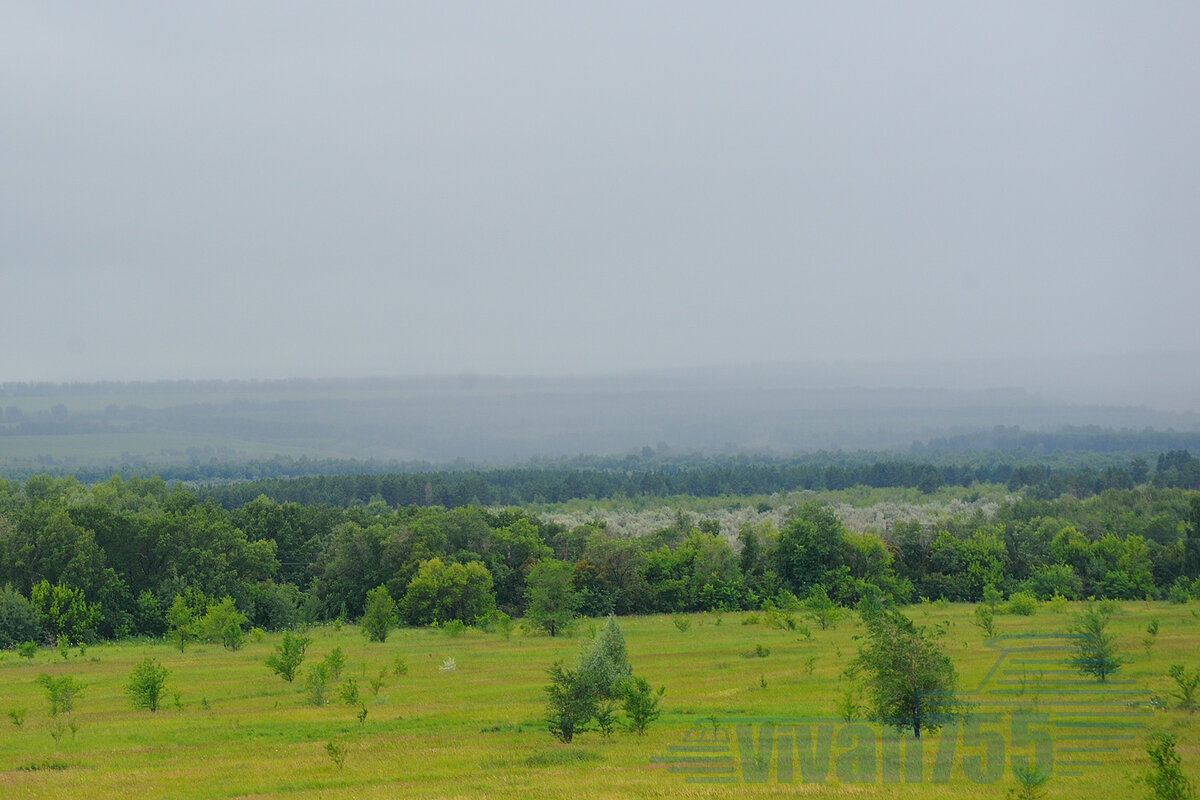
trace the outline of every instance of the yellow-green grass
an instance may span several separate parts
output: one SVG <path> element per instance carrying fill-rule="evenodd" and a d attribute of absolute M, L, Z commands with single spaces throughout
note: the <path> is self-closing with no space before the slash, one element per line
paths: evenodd
<path fill-rule="evenodd" d="M 573 661 L 595 622 L 582 621 L 575 639 L 514 633 L 510 639 L 473 630 L 456 637 L 432 629 L 394 631 L 385 644 L 368 644 L 355 626 L 314 628 L 307 660 L 294 685 L 284 682 L 263 664 L 280 637 L 271 634 L 232 653 L 215 645 L 191 646 L 182 654 L 165 643 L 129 642 L 93 646 L 66 659 L 44 649 L 31 662 L 10 652 L 0 655 L 0 798 L 119 797 L 307 797 L 350 798 L 437 797 L 762 797 L 803 796 L 993 798 L 1015 785 L 1009 772 L 998 783 L 978 784 L 964 777 L 961 746 L 947 783 L 930 781 L 937 748 L 947 734 L 926 736 L 924 783 L 838 783 L 835 760 L 848 746 L 834 745 L 826 784 L 778 781 L 776 754 L 762 783 L 747 783 L 738 746 L 732 747 L 737 783 L 723 785 L 691 783 L 660 761 L 696 727 L 735 732 L 735 723 L 774 719 L 837 718 L 835 703 L 851 679 L 842 676 L 863 632 L 850 614 L 829 632 L 797 617 L 812 638 L 799 631 L 742 624 L 745 614 L 690 614 L 691 626 L 681 632 L 668 616 L 619 619 L 636 673 L 665 688 L 662 718 L 642 737 L 620 731 L 608 739 L 589 731 L 568 746 L 555 742 L 543 723 L 546 668 L 557 658 Z M 1148 709 L 1152 695 L 1168 697 L 1173 685 L 1166 672 L 1172 662 L 1200 668 L 1200 625 L 1195 604 L 1125 603 L 1111 625 L 1129 661 L 1117 678 L 1134 681 L 1139 712 Z M 1081 777 L 1053 777 L 1050 798 L 1126 797 L 1140 793 L 1130 780 L 1146 770 L 1145 732 L 1174 730 L 1186 771 L 1200 778 L 1200 716 L 1176 710 L 1154 710 L 1145 728 Z M 919 624 L 946 626 L 943 644 L 957 665 L 964 690 L 979 685 L 997 658 L 971 621 L 972 606 L 931 603 L 906 609 Z M 309 706 L 303 687 L 305 670 L 339 645 L 348 657 L 342 676 L 355 676 L 369 712 L 363 725 L 331 684 L 326 706 Z M 40 673 L 70 675 L 85 684 L 71 716 L 78 730 L 54 742 L 44 689 L 35 682 Z M 151 655 L 170 669 L 165 706 L 155 713 L 133 710 L 123 688 L 135 665 Z M 1033 617 L 999 616 L 999 634 L 1059 633 L 1079 608 L 1042 605 Z M 1141 643 L 1149 619 L 1160 619 L 1160 633 L 1148 654 Z M 325 751 L 329 741 L 347 748 L 341 770 Z M 373 701 L 367 681 L 386 669 L 381 695 Z M 22 726 L 10 723 L 8 709 L 28 709 Z M 746 657 L 759 644 L 771 651 L 767 657 Z M 408 672 L 394 674 L 395 659 L 403 658 Z M 1113 703 L 1117 711 L 1131 707 L 1125 695 Z M 440 669 L 449 657 L 457 664 L 453 671 Z"/>

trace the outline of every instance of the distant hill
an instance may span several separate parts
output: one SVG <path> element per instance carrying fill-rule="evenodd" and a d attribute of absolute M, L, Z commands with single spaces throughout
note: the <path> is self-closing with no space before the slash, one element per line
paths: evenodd
<path fill-rule="evenodd" d="M 904 376 L 894 364 L 873 373 L 868 367 L 760 366 L 572 378 L 471 376 L 265 381 L 183 381 L 142 383 L 0 384 L 0 468 L 172 463 L 249 460 L 274 456 L 449 463 L 459 459 L 479 464 L 513 464 L 536 458 L 662 450 L 783 455 L 820 450 L 941 451 L 1071 447 L 1087 438 L 1089 448 L 1145 453 L 1196 447 L 1185 433 L 1200 432 L 1200 414 L 1186 410 L 1157 410 L 1151 406 L 1090 403 L 1048 393 L 1044 382 L 1033 390 L 1013 384 L 987 385 L 986 364 L 960 369 L 951 385 L 933 385 L 946 376 L 931 368 Z M 1081 383 L 1097 380 L 1079 371 Z M 1145 439 L 1147 429 L 1164 433 Z"/>

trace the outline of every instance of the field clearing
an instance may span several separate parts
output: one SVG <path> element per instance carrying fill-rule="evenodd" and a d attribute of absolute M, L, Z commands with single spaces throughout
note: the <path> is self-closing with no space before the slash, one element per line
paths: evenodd
<path fill-rule="evenodd" d="M 850 613 L 828 632 L 798 618 L 811 632 L 741 624 L 746 614 L 689 614 L 690 626 L 681 632 L 670 616 L 619 618 L 635 673 L 665 688 L 662 717 L 643 738 L 621 731 L 606 739 L 591 731 L 562 746 L 546 731 L 543 715 L 547 667 L 559 657 L 572 663 L 597 622 L 582 620 L 575 639 L 514 634 L 510 639 L 473 630 L 456 637 L 433 629 L 403 629 L 381 644 L 368 644 L 354 625 L 313 628 L 306 661 L 295 683 L 286 683 L 263 664 L 281 637 L 270 634 L 232 653 L 215 645 L 191 646 L 182 654 L 164 642 L 127 642 L 92 646 L 64 661 L 57 652 L 42 649 L 31 662 L 11 652 L 0 654 L 0 713 L 28 709 L 21 727 L 0 716 L 0 796 L 7 798 L 118 797 L 221 798 L 280 797 L 362 798 L 423 797 L 781 797 L 786 796 L 995 798 L 1015 784 L 1009 772 L 992 784 L 969 780 L 963 764 L 974 751 L 955 728 L 956 756 L 947 782 L 932 781 L 938 750 L 950 734 L 925 736 L 922 783 L 883 783 L 884 766 L 874 781 L 842 782 L 837 778 L 855 741 L 835 741 L 825 784 L 802 782 L 798 766 L 792 783 L 780 781 L 778 748 L 760 773 L 739 736 L 768 720 L 818 719 L 840 727 L 835 702 L 851 681 L 842 674 L 862 629 Z M 1125 603 L 1111 626 L 1130 662 L 1111 683 L 1113 714 L 1137 713 L 1147 726 L 1079 778 L 1056 775 L 1049 784 L 1049 798 L 1127 797 L 1143 793 L 1130 780 L 1146 769 L 1145 731 L 1174 730 L 1185 771 L 1200 778 L 1200 715 L 1151 708 L 1152 696 L 1170 696 L 1169 664 L 1200 667 L 1200 615 L 1195 604 Z M 960 672 L 960 689 L 972 690 L 987 678 L 998 656 L 970 622 L 972 605 L 926 603 L 906 609 L 921 624 L 946 626 L 944 645 Z M 728 731 L 736 770 L 731 784 L 692 783 L 660 762 L 699 730 Z M 360 725 L 357 707 L 340 702 L 337 682 L 330 683 L 327 705 L 311 706 L 303 689 L 305 671 L 339 645 L 348 657 L 341 677 L 355 677 L 369 713 Z M 157 713 L 132 710 L 123 689 L 133 666 L 151 655 L 170 670 L 166 703 Z M 35 680 L 42 673 L 73 676 L 84 684 L 71 717 L 78 729 L 55 743 L 45 693 Z M 1079 605 L 1056 609 L 1044 603 L 1033 617 L 997 616 L 999 634 L 1050 634 L 1064 631 Z M 1143 632 L 1151 617 L 1160 620 L 1160 633 L 1148 654 L 1142 645 Z M 325 750 L 330 741 L 347 749 L 341 770 Z M 368 680 L 386 671 L 379 697 L 372 700 Z M 1026 752 L 1004 732 L 1006 753 Z M 760 645 L 770 651 L 767 657 L 747 657 Z M 1034 707 L 1048 697 L 1028 697 Z"/>

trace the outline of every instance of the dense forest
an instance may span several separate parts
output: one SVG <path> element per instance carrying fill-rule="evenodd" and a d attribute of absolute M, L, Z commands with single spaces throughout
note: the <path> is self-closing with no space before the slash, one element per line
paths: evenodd
<path fill-rule="evenodd" d="M 723 531 L 718 521 L 677 513 L 672 524 L 641 538 L 617 537 L 600 521 L 571 528 L 499 502 L 487 491 L 504 485 L 508 471 L 335 477 L 191 488 L 154 478 L 113 478 L 88 486 L 71 477 L 33 476 L 22 483 L 0 482 L 0 647 L 28 641 L 76 641 L 165 633 L 181 612 L 199 618 L 215 612 L 244 614 L 247 624 L 273 630 L 308 621 L 361 616 L 368 591 L 385 586 L 410 624 L 479 622 L 497 614 L 522 615 L 530 598 L 556 579 L 559 602 L 570 611 L 591 615 L 774 607 L 817 596 L 848 605 L 870 596 L 907 604 L 921 598 L 978 601 L 988 590 L 1038 599 L 1095 597 L 1185 599 L 1200 592 L 1200 496 L 1194 484 L 1200 460 L 1178 450 L 1126 470 L 1117 486 L 1089 485 L 1086 492 L 1067 491 L 1051 496 L 1046 480 L 1002 505 L 993 515 L 947 516 L 933 523 L 900 522 L 883 531 L 850 531 L 828 508 L 810 502 L 788 509 L 779 527 L 769 522 Z M 735 468 L 729 466 L 639 474 L 597 470 L 542 475 L 572 497 L 597 495 L 589 480 L 616 487 L 605 492 L 762 493 L 790 475 L 783 466 Z M 924 481 L 932 466 L 881 463 L 834 467 L 840 481 Z M 485 500 L 486 505 L 446 501 L 453 479 L 461 496 Z M 513 481 L 528 493 L 530 476 L 518 471 Z"/>
<path fill-rule="evenodd" d="M 203 485 L 195 489 L 198 497 L 232 510 L 262 494 L 278 502 L 343 506 L 381 498 L 390 505 L 515 505 L 562 502 L 576 498 L 601 499 L 686 495 L 696 497 L 762 494 L 796 490 L 838 490 L 858 485 L 874 488 L 914 487 L 928 494 L 941 486 L 970 486 L 977 483 L 997 483 L 1034 498 L 1049 499 L 1068 493 L 1082 499 L 1109 489 L 1129 489 L 1148 481 L 1158 488 L 1200 489 L 1200 459 L 1183 450 L 1159 454 L 1153 466 L 1140 456 L 1122 465 L 1107 462 L 1102 468 L 1005 461 L 981 456 L 961 464 L 888 458 L 872 459 L 843 454 L 819 454 L 788 459 L 757 457 L 696 457 L 668 460 L 647 454 L 619 459 L 582 459 L 555 465 L 486 469 L 464 468 L 423 472 L 390 472 L 352 471 L 295 478 L 236 479 L 238 473 L 256 471 L 227 464 L 224 483 Z"/>

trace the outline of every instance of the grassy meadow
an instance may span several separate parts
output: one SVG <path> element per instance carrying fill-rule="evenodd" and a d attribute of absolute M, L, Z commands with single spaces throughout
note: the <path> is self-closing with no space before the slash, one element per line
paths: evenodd
<path fill-rule="evenodd" d="M 959 741 L 947 782 L 932 781 L 936 751 L 952 729 L 925 737 L 923 782 L 840 782 L 834 763 L 859 740 L 835 740 L 826 784 L 779 781 L 777 749 L 757 766 L 735 737 L 736 723 L 819 718 L 843 727 L 836 706 L 852 679 L 842 676 L 862 630 L 854 614 L 845 613 L 835 628 L 823 631 L 797 613 L 797 630 L 746 623 L 747 613 L 620 618 L 634 672 L 665 688 L 661 717 L 642 738 L 622 730 L 607 738 L 589 731 L 567 746 L 553 740 L 544 723 L 546 670 L 557 658 L 572 662 L 601 622 L 581 620 L 573 638 L 530 635 L 517 628 L 510 637 L 470 630 L 457 636 L 435 629 L 395 630 L 384 644 L 369 644 L 354 625 L 313 628 L 306 659 L 294 684 L 285 682 L 263 664 L 281 636 L 251 637 L 240 651 L 193 643 L 182 653 L 165 642 L 131 641 L 71 650 L 65 661 L 57 650 L 42 649 L 31 661 L 11 651 L 0 654 L 0 797 L 9 798 L 109 797 L 184 798 L 316 797 L 323 798 L 467 797 L 766 797 L 785 796 L 999 798 L 1016 785 L 1009 771 L 992 784 L 968 780 L 964 766 L 973 751 L 966 740 Z M 1172 662 L 1200 668 L 1200 616 L 1196 604 L 1124 603 L 1111 623 L 1128 663 L 1099 693 L 1111 692 L 1114 715 L 1133 714 L 1145 724 L 1081 776 L 1055 775 L 1048 784 L 1049 798 L 1130 797 L 1144 792 L 1130 781 L 1146 770 L 1145 733 L 1159 729 L 1175 731 L 1185 771 L 1200 779 L 1200 715 L 1160 706 L 1174 687 L 1166 671 Z M 969 691 L 990 679 L 998 654 L 971 622 L 973 606 L 926 602 L 906 610 L 919 624 L 945 627 L 943 644 L 959 671 L 960 689 Z M 692 783 L 663 761 L 699 732 L 711 743 L 728 736 L 734 783 Z M 170 669 L 163 707 L 154 713 L 133 709 L 124 688 L 131 671 L 149 655 Z M 1000 635 L 1061 633 L 1080 606 L 1041 604 L 1035 616 L 997 616 Z M 339 681 L 330 681 L 325 705 L 312 706 L 304 687 L 305 672 L 337 646 L 348 656 Z M 40 674 L 71 675 L 84 684 L 70 715 L 50 716 L 45 689 L 36 680 Z M 340 698 L 339 683 L 355 678 L 363 702 L 352 707 Z M 1050 696 L 1027 695 L 1024 680 L 1015 691 L 1034 708 L 1053 708 Z M 1161 627 L 1153 645 L 1143 646 L 1146 625 L 1156 617 Z M 1004 732 L 1007 753 L 1026 752 Z M 369 682 L 383 672 L 383 686 L 374 697 Z M 330 744 L 346 754 L 340 767 L 329 752 Z M 65 726 L 57 743 L 52 733 L 60 720 Z"/>

